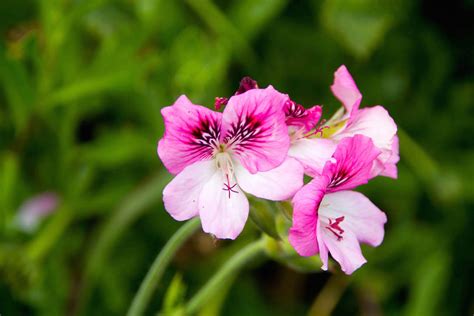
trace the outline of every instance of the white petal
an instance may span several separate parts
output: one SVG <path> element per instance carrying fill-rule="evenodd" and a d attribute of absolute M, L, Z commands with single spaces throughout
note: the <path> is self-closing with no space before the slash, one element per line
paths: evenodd
<path fill-rule="evenodd" d="M 316 173 L 320 175 L 322 171 L 326 162 L 330 159 L 336 148 L 336 144 L 332 140 L 328 139 L 318 138 L 309 139 L 305 138 L 300 139 L 295 141 L 291 144 L 288 154 L 291 157 L 295 158 L 302 163 L 305 167 L 307 173 L 312 174 Z"/>
<path fill-rule="evenodd" d="M 211 160 L 196 162 L 188 166 L 179 173 L 163 190 L 163 197 L 165 208 L 172 217 L 177 220 L 186 220 L 198 215 L 198 201 L 200 193 L 204 185 L 212 176 L 216 170 L 215 162 Z"/>
<path fill-rule="evenodd" d="M 239 185 L 244 191 L 261 198 L 278 201 L 291 198 L 303 185 L 304 169 L 302 165 L 296 160 L 288 157 L 281 165 L 269 171 L 252 174 L 244 167 L 240 164 L 236 164 L 235 169 L 236 178 Z"/>
<path fill-rule="evenodd" d="M 340 226 L 346 231 L 351 231 L 356 237 L 359 242 L 363 242 L 377 247 L 383 240 L 384 234 L 384 225 L 387 220 L 386 215 L 373 204 L 369 199 L 359 192 L 351 191 L 340 191 L 325 195 L 321 203 L 319 210 L 320 217 L 324 216 L 328 218 L 336 218 L 344 216 L 344 220 Z"/>
<path fill-rule="evenodd" d="M 239 235 L 243 228 L 247 219 L 249 210 L 249 204 L 247 198 L 235 181 L 231 181 L 227 188 L 227 180 L 224 174 L 221 170 L 216 170 L 210 180 L 204 186 L 199 197 L 199 212 L 201 219 L 203 230 L 214 235 L 218 238 L 225 239 L 234 239 Z M 234 192 L 228 190 L 229 186 Z"/>
<path fill-rule="evenodd" d="M 325 227 L 325 223 L 319 222 L 318 227 L 318 240 L 325 245 L 320 247 L 320 255 L 323 262 L 323 269 L 327 270 L 328 251 L 330 252 L 332 257 L 340 264 L 342 270 L 347 274 L 351 274 L 367 261 L 363 256 L 357 239 L 352 232 L 348 230 L 344 232 L 343 238 L 339 240 L 334 234 Z"/>

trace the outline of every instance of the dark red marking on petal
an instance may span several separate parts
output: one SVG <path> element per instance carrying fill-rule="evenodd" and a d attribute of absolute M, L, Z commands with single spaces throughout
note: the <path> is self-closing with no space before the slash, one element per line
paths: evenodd
<path fill-rule="evenodd" d="M 261 142 L 260 138 L 266 136 L 265 131 L 262 127 L 262 123 L 258 119 L 251 115 L 247 115 L 244 117 L 239 117 L 238 121 L 232 124 L 226 135 L 224 139 L 224 143 L 230 148 L 231 147 L 238 152 L 247 147 L 248 146 L 256 145 Z"/>
<path fill-rule="evenodd" d="M 344 216 L 342 216 L 332 220 L 334 219 L 329 218 L 329 225 L 325 227 L 327 229 L 333 233 L 337 238 L 338 241 L 342 240 L 344 231 L 339 225 L 344 220 Z"/>
<path fill-rule="evenodd" d="M 202 154 L 207 156 L 201 158 L 206 158 L 212 154 L 213 150 L 217 149 L 219 145 L 219 142 L 221 127 L 219 123 L 211 119 L 207 118 L 201 118 L 198 126 L 194 127 L 191 131 L 191 139 L 189 140 L 189 144 L 194 145 L 190 150 L 194 153 L 202 152 Z"/>

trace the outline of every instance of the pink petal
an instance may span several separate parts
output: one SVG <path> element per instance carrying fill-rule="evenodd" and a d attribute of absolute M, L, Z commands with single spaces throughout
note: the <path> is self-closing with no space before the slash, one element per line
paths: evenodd
<path fill-rule="evenodd" d="M 398 136 L 395 136 L 392 143 L 392 149 L 389 157 L 385 162 L 384 166 L 384 170 L 380 173 L 380 175 L 390 177 L 396 179 L 398 176 L 398 172 L 396 164 L 397 164 L 400 159 L 399 154 L 399 141 Z"/>
<path fill-rule="evenodd" d="M 38 194 L 32 197 L 27 200 L 21 205 L 17 215 L 17 220 L 19 225 L 22 229 L 26 231 L 31 232 L 36 229 L 42 220 L 56 210 L 58 206 L 60 198 L 55 192 L 46 192 Z"/>
<path fill-rule="evenodd" d="M 235 173 L 239 186 L 246 192 L 261 198 L 277 201 L 285 200 L 292 197 L 303 185 L 304 169 L 302 165 L 296 160 L 288 157 L 281 165 L 269 171 L 259 172 L 252 174 L 240 164 L 235 167 Z"/>
<path fill-rule="evenodd" d="M 280 93 L 270 86 L 265 89 L 253 89 L 241 94 L 231 97 L 223 113 L 223 141 L 238 158 L 244 167 L 252 173 L 260 171 L 267 171 L 276 167 L 285 160 L 289 146 L 289 140 L 283 107 L 284 103 L 288 100 L 288 96 Z"/>
<path fill-rule="evenodd" d="M 362 96 L 357 87 L 352 77 L 346 67 L 342 64 L 334 74 L 334 81 L 331 90 L 338 100 L 339 99 L 346 109 L 347 113 L 356 113 L 362 100 Z"/>
<path fill-rule="evenodd" d="M 158 154 L 166 168 L 173 174 L 177 174 L 186 167 L 197 161 L 208 159 L 212 156 L 213 151 L 219 139 L 222 114 L 217 112 L 212 111 L 202 106 L 192 104 L 187 97 L 183 95 L 177 99 L 175 103 L 171 106 L 163 108 L 161 112 L 164 118 L 165 130 L 163 138 L 159 141 L 158 148 Z"/>
<path fill-rule="evenodd" d="M 227 182 L 224 173 L 220 170 L 216 170 L 212 177 L 204 186 L 199 197 L 199 212 L 201 219 L 203 230 L 208 233 L 210 233 L 221 239 L 235 239 L 242 231 L 247 219 L 249 210 L 249 204 L 247 198 L 237 184 L 232 180 L 230 184 L 234 192 L 226 190 L 226 186 Z"/>
<path fill-rule="evenodd" d="M 333 155 L 335 162 L 331 161 L 327 162 L 322 173 L 332 179 L 328 187 L 328 192 L 347 190 L 368 182 L 373 168 L 375 159 L 380 155 L 380 150 L 375 147 L 371 138 L 361 135 L 356 135 L 353 137 L 348 137 L 341 140 L 338 145 Z"/>
<path fill-rule="evenodd" d="M 305 168 L 305 172 L 310 175 L 321 174 L 325 164 L 331 157 L 336 148 L 336 143 L 330 139 L 316 138 L 309 139 L 307 138 L 301 138 L 291 143 L 288 155 L 291 157 L 295 158 L 303 164 Z"/>
<path fill-rule="evenodd" d="M 311 256 L 316 254 L 319 250 L 316 233 L 318 218 L 317 210 L 322 199 L 328 182 L 327 178 L 323 176 L 319 176 L 311 181 L 296 193 L 292 201 L 293 205 L 293 224 L 289 231 L 289 242 L 298 253 L 302 256 Z"/>
<path fill-rule="evenodd" d="M 166 211 L 175 219 L 180 221 L 189 219 L 198 215 L 199 211 L 198 206 L 199 197 L 203 187 L 212 177 L 216 170 L 215 162 L 212 160 L 207 160 L 205 161 L 198 161 L 188 166 L 177 175 L 163 190 L 163 198 Z"/>
<path fill-rule="evenodd" d="M 398 160 L 398 142 L 394 143 L 394 137 L 396 137 L 397 127 L 394 121 L 386 110 L 381 105 L 360 110 L 351 117 L 351 121 L 346 128 L 331 137 L 335 140 L 341 140 L 342 138 L 349 137 L 359 134 L 369 137 L 373 140 L 374 145 L 382 151 L 382 154 L 377 158 L 380 168 L 379 172 L 383 172 L 383 170 L 388 168 L 387 172 L 387 176 L 396 176 L 396 166 L 394 166 Z M 385 166 L 387 162 L 390 166 Z M 375 171 L 374 176 L 378 174 Z"/>

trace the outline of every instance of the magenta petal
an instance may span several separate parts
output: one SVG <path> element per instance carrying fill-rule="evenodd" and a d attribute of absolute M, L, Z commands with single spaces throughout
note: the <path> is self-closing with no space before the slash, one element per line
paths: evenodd
<path fill-rule="evenodd" d="M 208 159 L 212 156 L 213 151 L 217 146 L 220 134 L 222 113 L 212 111 L 202 106 L 192 104 L 187 97 L 183 95 L 177 99 L 173 105 L 162 109 L 162 113 L 165 125 L 165 132 L 163 138 L 159 141 L 158 148 L 158 154 L 168 171 L 173 174 L 177 174 L 186 167 L 197 161 Z"/>
<path fill-rule="evenodd" d="M 334 161 L 327 162 L 322 173 L 332 179 L 328 187 L 328 192 L 340 191 L 354 188 L 362 184 L 367 183 L 372 174 L 375 159 L 379 156 L 381 151 L 374 146 L 371 138 L 361 135 L 356 135 L 353 137 L 348 137 L 341 140 L 338 145 L 336 150 L 333 155 Z"/>
<path fill-rule="evenodd" d="M 244 227 L 248 216 L 249 208 L 249 204 L 247 198 L 237 184 L 232 180 L 229 187 L 226 187 L 227 181 L 224 173 L 220 170 L 216 170 L 210 180 L 205 183 L 199 197 L 199 213 L 202 225 L 204 231 L 212 234 L 216 237 L 222 239 L 234 239 L 240 234 Z"/>
<path fill-rule="evenodd" d="M 351 114 L 356 113 L 360 105 L 362 98 L 362 96 L 357 87 L 352 77 L 346 67 L 342 64 L 334 74 L 334 81 L 331 89 L 334 95 L 339 99 L 346 109 L 347 113 Z"/>
<path fill-rule="evenodd" d="M 205 183 L 211 178 L 216 170 L 215 163 L 213 160 L 208 160 L 204 161 L 199 161 L 188 166 L 183 170 L 167 185 L 163 191 L 163 200 L 166 211 L 175 219 L 180 221 L 189 219 L 198 215 L 199 212 L 198 205 L 199 196 Z"/>
<path fill-rule="evenodd" d="M 311 256 L 317 254 L 319 251 L 318 242 L 316 233 L 318 218 L 317 210 L 322 199 L 328 182 L 327 178 L 323 176 L 319 176 L 311 181 L 296 193 L 292 201 L 293 205 L 293 224 L 289 231 L 289 242 L 298 253 L 302 256 Z"/>
<path fill-rule="evenodd" d="M 271 170 L 279 165 L 285 160 L 289 146 L 289 138 L 283 108 L 288 96 L 278 92 L 272 86 L 265 89 L 253 89 L 241 94 L 231 97 L 223 113 L 222 134 L 222 141 L 237 157 L 245 168 L 252 173 Z"/>
<path fill-rule="evenodd" d="M 286 123 L 288 126 L 292 126 L 303 129 L 306 132 L 308 132 L 314 128 L 315 128 L 321 117 L 322 113 L 322 107 L 318 105 L 312 107 L 306 110 L 302 105 L 298 104 L 291 100 L 287 100 L 284 107 L 286 118 Z"/>
<path fill-rule="evenodd" d="M 269 171 L 252 174 L 241 165 L 236 166 L 235 171 L 238 184 L 244 191 L 260 198 L 277 201 L 285 200 L 290 198 L 303 186 L 304 168 L 297 160 L 288 157 L 281 165 Z"/>

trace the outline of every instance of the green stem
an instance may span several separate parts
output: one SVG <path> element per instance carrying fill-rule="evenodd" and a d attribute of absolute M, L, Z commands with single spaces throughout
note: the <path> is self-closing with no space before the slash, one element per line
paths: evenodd
<path fill-rule="evenodd" d="M 230 276 L 234 275 L 247 263 L 251 260 L 260 255 L 263 254 L 264 244 L 264 240 L 262 239 L 247 245 L 233 256 L 230 260 L 225 263 L 222 267 L 188 303 L 186 307 L 186 316 L 195 313 L 206 303 L 216 295 L 225 282 Z"/>
<path fill-rule="evenodd" d="M 97 236 L 95 237 L 89 253 L 85 259 L 83 281 L 81 288 L 80 287 L 79 301 L 77 305 L 77 310 L 72 313 L 74 315 L 84 315 L 83 311 L 89 300 L 98 278 L 101 274 L 101 270 L 107 265 L 105 263 L 115 245 L 121 237 L 124 232 L 141 216 L 161 199 L 161 194 L 165 185 L 171 178 L 165 170 L 162 170 L 129 194 L 122 200 L 118 207 L 99 230 Z"/>
<path fill-rule="evenodd" d="M 141 285 L 132 302 L 127 314 L 129 316 L 134 316 L 143 315 L 144 312 L 166 268 L 176 252 L 180 247 L 197 229 L 200 225 L 199 217 L 189 221 L 180 228 L 171 238 L 156 258 Z"/>

